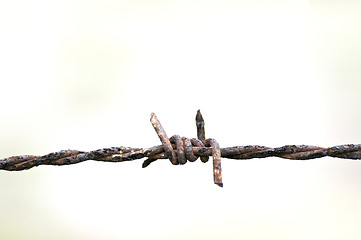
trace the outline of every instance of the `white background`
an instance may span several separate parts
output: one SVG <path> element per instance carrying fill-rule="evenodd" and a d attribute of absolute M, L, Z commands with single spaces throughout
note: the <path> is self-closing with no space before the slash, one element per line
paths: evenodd
<path fill-rule="evenodd" d="M 217 139 L 221 147 L 254 144 L 276 147 L 288 144 L 306 144 L 326 147 L 349 143 L 360 143 L 361 135 L 361 65 L 361 5 L 358 1 L 292 0 L 263 1 L 259 0 L 230 1 L 145 1 L 85 0 L 67 1 L 0 1 L 0 158 L 26 154 L 41 155 L 64 149 L 92 150 L 112 146 L 148 147 L 161 144 L 149 122 L 150 113 L 155 112 L 169 135 L 196 136 L 194 116 L 200 108 L 206 121 L 206 136 Z M 123 163 L 86 162 L 70 166 L 42 166 L 19 172 L 0 171 L 0 239 L 158 239 L 361 239 L 361 161 L 326 158 L 309 161 L 291 161 L 274 157 L 248 161 L 222 160 L 224 189 L 213 184 L 212 163 L 189 163 L 183 166 L 172 166 L 169 161 L 158 161 L 145 169 L 141 169 L 141 160 Z"/>

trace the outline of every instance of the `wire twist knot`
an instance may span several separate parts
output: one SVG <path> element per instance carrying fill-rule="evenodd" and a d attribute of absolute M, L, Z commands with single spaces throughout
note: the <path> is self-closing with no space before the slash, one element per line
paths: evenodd
<path fill-rule="evenodd" d="M 157 152 L 161 149 L 154 149 L 154 151 L 149 153 L 148 159 L 143 162 L 143 168 L 147 166 L 154 161 L 161 158 L 168 158 L 172 164 L 176 165 L 180 164 L 183 165 L 188 161 L 192 162 L 196 161 L 199 157 L 194 152 L 194 147 L 205 149 L 207 147 L 211 148 L 213 161 L 213 167 L 214 183 L 223 188 L 221 169 L 221 150 L 217 141 L 211 138 L 205 139 L 204 121 L 202 116 L 199 110 L 198 110 L 196 118 L 196 122 L 198 139 L 194 138 L 189 139 L 185 137 L 181 137 L 178 135 L 174 135 L 169 139 L 158 119 L 154 113 L 151 114 L 150 120 L 162 144 L 164 152 Z M 208 162 L 208 157 L 201 157 L 201 162 Z"/>

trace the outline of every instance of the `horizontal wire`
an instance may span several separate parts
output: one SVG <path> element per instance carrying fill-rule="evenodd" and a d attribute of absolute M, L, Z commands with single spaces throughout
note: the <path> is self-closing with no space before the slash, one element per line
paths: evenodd
<path fill-rule="evenodd" d="M 131 161 L 144 158 L 149 158 L 150 160 L 169 159 L 169 155 L 164 150 L 162 145 L 144 149 L 140 148 L 120 147 L 104 148 L 88 152 L 75 150 L 64 150 L 41 156 L 28 155 L 14 156 L 6 158 L 0 160 L 0 170 L 18 171 L 29 169 L 36 166 L 43 165 L 69 165 L 91 160 L 109 162 L 118 162 Z M 257 145 L 239 146 L 220 148 L 222 158 L 245 160 L 257 158 L 277 157 L 292 160 L 308 160 L 325 157 L 330 157 L 356 160 L 361 159 L 361 144 L 347 144 L 328 148 L 306 145 L 287 145 L 280 147 L 273 148 Z M 212 156 L 212 147 L 192 147 L 193 154 L 197 157 L 208 156 Z M 173 149 L 176 149 L 175 144 L 172 144 Z"/>
<path fill-rule="evenodd" d="M 239 146 L 220 148 L 217 142 L 213 139 L 205 139 L 204 122 L 203 118 L 198 109 L 196 118 L 197 134 L 198 138 L 188 138 L 175 135 L 170 138 L 168 138 L 162 126 L 154 113 L 151 116 L 151 122 L 163 144 L 147 148 L 118 147 L 104 148 L 92 151 L 64 150 L 40 156 L 28 155 L 14 156 L 6 158 L 0 160 L 0 170 L 17 171 L 25 170 L 40 165 L 68 165 L 90 160 L 109 162 L 121 162 L 147 158 L 143 163 L 143 169 L 151 163 L 159 159 L 169 159 L 174 164 L 184 164 L 188 161 L 196 161 L 199 157 L 203 162 L 207 162 L 210 155 L 213 159 L 213 165 L 214 181 L 218 186 L 223 186 L 221 171 L 221 158 L 235 159 L 242 160 L 257 158 L 276 157 L 293 160 L 307 160 L 325 157 L 330 157 L 356 160 L 361 158 L 361 144 L 347 144 L 324 148 L 316 146 L 306 145 L 287 145 L 275 148 L 257 145 Z"/>

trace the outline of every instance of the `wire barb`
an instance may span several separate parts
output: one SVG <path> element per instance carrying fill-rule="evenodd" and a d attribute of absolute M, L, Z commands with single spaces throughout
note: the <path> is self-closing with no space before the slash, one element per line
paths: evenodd
<path fill-rule="evenodd" d="M 200 110 L 198 110 L 196 116 L 196 122 L 197 132 L 197 136 L 200 141 L 205 141 L 205 130 L 204 128 L 205 124 L 201 113 Z M 201 161 L 205 163 L 206 162 L 210 159 L 209 158 L 208 156 L 202 156 L 201 159 Z"/>
<path fill-rule="evenodd" d="M 213 162 L 214 183 L 219 186 L 223 187 L 222 179 L 221 160 L 221 151 L 219 145 L 215 139 L 207 139 L 205 140 L 204 121 L 201 114 L 199 109 L 196 116 L 197 134 L 199 139 L 189 139 L 185 137 L 180 137 L 179 135 L 175 135 L 168 139 L 167 135 L 158 119 L 154 113 L 151 114 L 151 122 L 153 126 L 159 137 L 163 147 L 169 158 L 172 164 L 176 165 L 179 164 L 185 164 L 187 160 L 192 162 L 197 160 L 198 158 L 193 151 L 193 147 L 211 147 Z M 143 163 L 143 167 L 148 165 L 153 161 L 148 161 Z M 172 148 L 172 142 L 176 146 Z M 208 156 L 203 156 L 203 158 L 207 158 L 208 161 Z"/>
<path fill-rule="evenodd" d="M 175 165 L 178 164 L 177 159 L 177 158 L 167 135 L 164 130 L 161 124 L 154 113 L 152 113 L 151 116 L 150 120 L 152 125 L 161 141 L 166 153 L 169 155 L 169 160 L 170 158 L 171 163 Z"/>
<path fill-rule="evenodd" d="M 6 158 L 0 160 L 0 170 L 15 171 L 26 170 L 41 165 L 67 165 L 74 164 L 89 160 L 109 162 L 121 162 L 147 158 L 142 165 L 143 169 L 151 163 L 160 159 L 169 159 L 173 165 L 184 164 L 188 161 L 193 162 L 200 158 L 202 162 L 207 162 L 210 155 L 213 159 L 213 169 L 214 183 L 223 188 L 221 166 L 221 158 L 225 158 L 243 160 L 257 158 L 276 157 L 293 160 L 307 160 L 325 157 L 327 156 L 331 157 L 356 160 L 361 159 L 361 144 L 348 144 L 325 148 L 307 145 L 287 145 L 280 147 L 274 148 L 256 145 L 240 146 L 220 148 L 218 142 L 214 139 L 205 139 L 204 121 L 199 109 L 196 116 L 197 138 L 188 138 L 177 135 L 168 138 L 162 126 L 154 113 L 151 114 L 151 122 L 163 145 L 146 148 L 118 147 L 104 148 L 88 152 L 75 150 L 64 150 L 40 156 L 28 155 L 15 156 Z"/>

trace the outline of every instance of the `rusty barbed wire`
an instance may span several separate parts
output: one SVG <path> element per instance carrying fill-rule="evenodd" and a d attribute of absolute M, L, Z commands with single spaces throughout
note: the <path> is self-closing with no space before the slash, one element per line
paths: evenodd
<path fill-rule="evenodd" d="M 294 160 L 307 160 L 325 157 L 331 157 L 356 160 L 361 158 L 361 144 L 348 144 L 325 148 L 308 145 L 288 145 L 274 148 L 256 145 L 240 146 L 221 148 L 216 140 L 211 138 L 205 139 L 204 121 L 199 109 L 196 116 L 197 138 L 188 138 L 175 135 L 168 139 L 168 137 L 159 121 L 154 113 L 151 114 L 151 122 L 163 145 L 146 148 L 118 147 L 104 148 L 92 151 L 64 150 L 40 156 L 28 155 L 14 156 L 6 158 L 0 160 L 0 170 L 17 171 L 26 170 L 39 165 L 68 165 L 90 160 L 109 162 L 121 162 L 147 158 L 142 165 L 143 169 L 153 162 L 160 159 L 169 159 L 173 165 L 184 164 L 188 161 L 193 162 L 200 158 L 202 162 L 207 162 L 211 155 L 213 159 L 213 167 L 214 183 L 223 188 L 222 177 L 221 158 L 244 160 L 256 158 L 276 157 Z"/>

